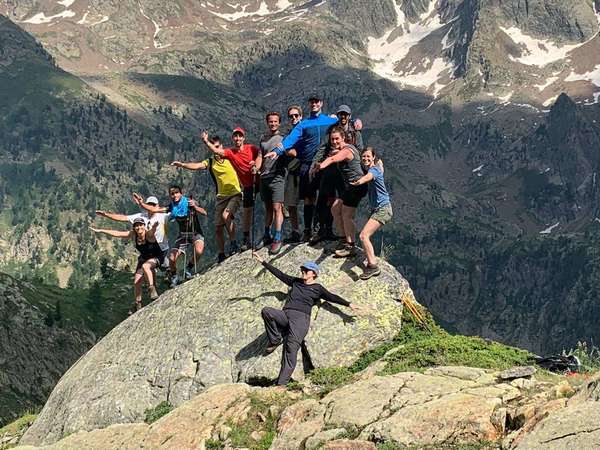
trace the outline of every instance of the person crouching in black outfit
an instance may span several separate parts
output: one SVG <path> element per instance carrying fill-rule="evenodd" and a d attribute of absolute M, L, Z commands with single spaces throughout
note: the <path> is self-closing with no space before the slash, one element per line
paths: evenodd
<path fill-rule="evenodd" d="M 311 308 L 321 299 L 348 307 L 357 315 L 361 315 L 365 312 L 364 308 L 349 302 L 339 296 L 332 293 L 316 282 L 320 269 L 316 263 L 311 261 L 303 264 L 300 268 L 302 274 L 301 278 L 286 274 L 264 260 L 261 256 L 254 252 L 252 256 L 276 277 L 291 288 L 282 310 L 270 307 L 264 307 L 261 312 L 264 322 L 269 344 L 265 351 L 265 355 L 272 353 L 279 345 L 283 344 L 281 367 L 277 381 L 277 385 L 286 385 L 290 380 L 297 363 L 297 354 L 305 337 L 309 331 Z"/>

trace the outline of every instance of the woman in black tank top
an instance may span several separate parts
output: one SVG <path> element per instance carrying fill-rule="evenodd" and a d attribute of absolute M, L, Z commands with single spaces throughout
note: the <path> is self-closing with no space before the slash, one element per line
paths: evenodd
<path fill-rule="evenodd" d="M 134 241 L 135 246 L 139 253 L 137 266 L 134 277 L 134 287 L 135 299 L 134 310 L 139 310 L 142 306 L 142 282 L 145 277 L 149 286 L 148 291 L 152 300 L 158 298 L 158 294 L 155 285 L 155 272 L 156 268 L 162 265 L 165 257 L 165 253 L 160 247 L 156 240 L 155 235 L 156 230 L 159 224 L 156 221 L 149 231 L 146 227 L 146 222 L 142 217 L 134 219 L 131 231 L 122 231 L 89 227 L 92 231 L 123 239 L 130 239 Z"/>

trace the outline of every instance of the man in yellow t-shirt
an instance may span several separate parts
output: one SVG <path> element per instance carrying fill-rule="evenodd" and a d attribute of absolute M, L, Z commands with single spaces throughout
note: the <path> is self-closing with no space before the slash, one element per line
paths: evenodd
<path fill-rule="evenodd" d="M 216 186 L 217 192 L 217 197 L 215 215 L 215 238 L 217 243 L 218 253 L 217 263 L 222 262 L 226 257 L 223 230 L 225 228 L 228 234 L 230 241 L 228 251 L 228 255 L 238 252 L 238 245 L 236 239 L 234 217 L 236 212 L 241 205 L 242 197 L 242 192 L 239 180 L 236 171 L 230 162 L 216 154 L 214 156 L 203 161 L 199 162 L 188 162 L 172 161 L 171 166 L 183 168 L 190 170 L 208 170 Z M 211 143 L 217 147 L 221 147 L 221 143 L 219 137 L 211 137 Z"/>

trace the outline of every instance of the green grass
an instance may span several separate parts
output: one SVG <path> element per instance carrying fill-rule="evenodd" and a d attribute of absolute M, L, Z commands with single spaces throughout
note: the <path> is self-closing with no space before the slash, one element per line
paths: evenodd
<path fill-rule="evenodd" d="M 10 423 L 0 428 L 0 438 L 7 436 L 17 436 L 20 438 L 31 425 L 35 420 L 37 418 L 37 414 L 31 412 L 27 412 L 22 416 Z M 0 444 L 0 450 L 4 450 L 9 448 L 13 446 Z"/>
<path fill-rule="evenodd" d="M 145 413 L 145 421 L 148 425 L 152 423 L 171 412 L 174 408 L 172 404 L 167 401 L 163 401 L 154 407 L 145 410 L 144 415 Z"/>
<path fill-rule="evenodd" d="M 416 322 L 405 308 L 401 332 L 391 341 L 380 345 L 362 355 L 355 363 L 348 367 L 321 368 L 313 370 L 309 376 L 312 382 L 320 386 L 325 393 L 351 382 L 356 374 L 378 360 L 383 359 L 387 364 L 380 374 L 389 375 L 401 372 L 412 371 L 420 372 L 429 367 L 449 365 L 503 370 L 514 366 L 528 364 L 528 360 L 532 355 L 526 351 L 481 338 L 450 334 L 437 325 L 428 313 L 426 313 L 426 326 Z"/>

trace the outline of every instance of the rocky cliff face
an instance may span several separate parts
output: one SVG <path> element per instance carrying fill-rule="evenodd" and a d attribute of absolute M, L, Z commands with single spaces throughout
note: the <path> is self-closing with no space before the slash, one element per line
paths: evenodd
<path fill-rule="evenodd" d="M 178 405 L 214 384 L 228 382 L 252 382 L 275 378 L 279 370 L 281 356 L 280 349 L 265 358 L 262 353 L 267 343 L 260 311 L 265 306 L 280 307 L 286 296 L 284 285 L 251 260 L 247 252 L 234 257 L 182 286 L 168 292 L 156 302 L 137 313 L 114 329 L 89 352 L 61 379 L 33 428 L 29 430 L 24 442 L 54 442 L 68 433 L 83 429 L 89 430 L 114 424 L 140 421 L 145 410 L 164 400 Z M 414 299 L 407 282 L 388 264 L 383 263 L 383 275 L 367 282 L 358 282 L 358 261 L 345 261 L 325 256 L 322 252 L 303 245 L 294 248 L 289 247 L 271 262 L 286 273 L 297 273 L 299 266 L 308 259 L 321 261 L 323 273 L 319 280 L 328 288 L 350 301 L 370 308 L 370 316 L 358 318 L 351 316 L 346 308 L 328 303 L 314 309 L 311 329 L 306 339 L 305 368 L 347 365 L 356 360 L 360 354 L 393 337 L 400 330 L 403 298 Z M 303 369 L 300 362 L 294 377 L 300 380 Z"/>
<path fill-rule="evenodd" d="M 44 403 L 49 393 L 66 370 L 86 351 L 93 345 L 95 339 L 92 333 L 61 326 L 59 315 L 53 305 L 49 305 L 50 311 L 44 312 L 28 300 L 27 296 L 36 296 L 40 302 L 44 296 L 44 292 L 36 292 L 33 287 L 19 282 L 5 274 L 0 274 L 0 351 L 0 423 L 14 418 L 28 408 L 35 408 Z"/>

